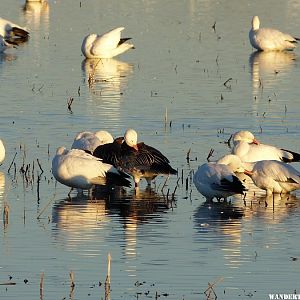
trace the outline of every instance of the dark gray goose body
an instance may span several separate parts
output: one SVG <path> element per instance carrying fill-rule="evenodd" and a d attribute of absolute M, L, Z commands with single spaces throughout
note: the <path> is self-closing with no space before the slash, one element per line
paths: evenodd
<path fill-rule="evenodd" d="M 145 178 L 150 186 L 152 180 L 158 175 L 162 174 L 165 175 L 176 175 L 177 171 L 171 167 L 170 163 L 167 157 L 163 155 L 160 151 L 144 143 L 137 143 L 137 133 L 132 129 L 130 129 L 125 132 L 124 138 L 117 138 L 113 143 L 100 146 L 94 151 L 94 155 L 103 159 L 103 162 L 109 163 L 129 174 L 134 178 L 135 186 L 137 187 L 141 179 Z"/>

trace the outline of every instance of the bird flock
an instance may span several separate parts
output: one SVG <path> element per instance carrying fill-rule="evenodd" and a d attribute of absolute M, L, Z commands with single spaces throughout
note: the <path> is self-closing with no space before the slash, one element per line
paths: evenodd
<path fill-rule="evenodd" d="M 96 185 L 104 185 L 131 186 L 130 177 L 133 178 L 135 188 L 138 188 L 140 180 L 144 178 L 149 186 L 157 175 L 177 175 L 177 170 L 172 167 L 167 157 L 155 148 L 144 143 L 138 143 L 138 133 L 133 129 L 127 129 L 123 136 L 115 138 L 108 132 L 103 130 L 95 132 L 85 131 L 78 133 L 75 137 L 70 150 L 62 146 L 58 147 L 52 162 L 52 173 L 57 181 L 73 189 L 89 190 Z M 243 181 L 240 180 L 238 174 L 247 174 L 256 186 L 266 191 L 267 194 L 278 193 L 287 193 L 300 188 L 300 173 L 288 163 L 300 161 L 300 154 L 289 150 L 281 149 L 258 142 L 252 133 L 248 131 L 239 131 L 232 135 L 233 146 L 230 153 L 213 162 L 202 164 L 194 174 L 193 181 L 197 189 L 207 200 L 211 201 L 215 198 L 219 200 L 235 194 L 243 194 L 248 190 Z M 135 48 L 134 45 L 128 42 L 132 38 L 122 38 L 121 33 L 125 27 L 118 27 L 101 35 L 93 33 L 84 37 L 81 48 L 82 54 L 88 59 L 109 59 Z M 290 35 L 271 28 L 260 28 L 260 22 L 258 16 L 254 16 L 249 34 L 250 44 L 259 51 L 273 51 L 294 50 L 299 39 Z M 25 28 L 0 17 L 0 52 L 4 52 L 9 48 L 28 41 L 30 32 Z M 0 139 L 0 164 L 5 159 L 5 147 Z"/>
<path fill-rule="evenodd" d="M 113 138 L 111 134 L 106 131 L 99 131 L 95 133 L 85 131 L 77 134 L 72 145 L 71 150 L 68 150 L 64 147 L 59 147 L 52 162 L 52 172 L 57 181 L 72 188 L 83 189 L 89 189 L 94 185 L 105 185 L 130 186 L 129 176 L 133 177 L 136 189 L 141 179 L 145 178 L 149 186 L 154 178 L 160 174 L 167 175 L 177 174 L 177 170 L 172 168 L 168 159 L 158 150 L 144 143 L 138 143 L 137 137 L 137 132 L 133 129 L 127 129 L 123 137 Z"/>
<path fill-rule="evenodd" d="M 245 174 L 249 176 L 257 187 L 266 191 L 267 195 L 275 193 L 281 194 L 300 189 L 300 172 L 288 163 L 300 161 L 300 154 L 295 152 L 260 143 L 250 131 L 238 131 L 232 135 L 232 139 L 233 145 L 231 154 L 226 155 L 215 162 L 209 162 L 201 165 L 195 173 L 193 179 L 195 185 L 198 191 L 205 196 L 208 201 L 212 201 L 215 197 L 217 200 L 224 199 L 235 194 L 243 194 L 248 190 L 243 181 L 239 179 L 239 174 Z"/>

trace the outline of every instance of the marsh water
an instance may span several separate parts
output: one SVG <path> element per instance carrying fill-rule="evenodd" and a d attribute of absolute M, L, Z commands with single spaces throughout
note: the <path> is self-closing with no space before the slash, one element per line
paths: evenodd
<path fill-rule="evenodd" d="M 0 220 L 0 299 L 104 299 L 104 283 L 107 271 L 107 254 L 111 253 L 111 299 L 208 299 L 204 293 L 209 283 L 215 283 L 214 290 L 219 299 L 269 299 L 269 293 L 299 293 L 300 192 L 285 196 L 265 197 L 262 191 L 252 189 L 245 197 L 233 196 L 228 203 L 207 204 L 192 183 L 192 175 L 199 165 L 205 162 L 210 149 L 214 149 L 213 159 L 230 152 L 226 142 L 232 133 L 241 129 L 252 130 L 259 140 L 299 152 L 299 128 L 300 112 L 299 87 L 300 77 L 299 48 L 293 52 L 255 53 L 249 44 L 248 33 L 252 16 L 258 14 L 263 25 L 275 27 L 300 36 L 300 5 L 298 1 L 216 1 L 212 0 L 160 1 L 105 1 L 51 0 L 47 3 L 26 5 L 20 0 L 1 0 L 1 16 L 30 29 L 30 41 L 0 56 L 0 131 L 7 150 L 6 161 L 1 165 L 0 182 L 0 214 L 9 206 L 9 213 Z M 167 156 L 178 173 L 167 181 L 159 176 L 149 189 L 143 181 L 138 192 L 131 188 L 109 191 L 98 188 L 92 195 L 79 195 L 74 191 L 68 196 L 69 188 L 54 181 L 51 172 L 51 161 L 58 146 L 70 147 L 77 131 L 106 129 L 118 137 L 130 126 L 138 131 L 140 140 L 159 149 Z M 102 33 L 118 26 L 124 26 L 123 37 L 131 37 L 136 48 L 110 60 L 85 61 L 80 50 L 83 37 L 90 32 Z M 70 271 L 74 274 L 75 288 L 70 290 Z M 40 293 L 40 276 L 44 273 L 43 291 Z M 69 110 L 67 103 L 73 99 Z"/>

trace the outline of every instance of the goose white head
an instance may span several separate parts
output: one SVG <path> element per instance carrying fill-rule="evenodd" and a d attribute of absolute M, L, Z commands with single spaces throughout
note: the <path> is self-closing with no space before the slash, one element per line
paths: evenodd
<path fill-rule="evenodd" d="M 3 143 L 1 139 L 0 140 L 0 164 L 4 161 L 5 157 L 5 148 Z"/>
<path fill-rule="evenodd" d="M 241 160 L 237 155 L 230 154 L 224 156 L 217 161 L 218 164 L 223 164 L 228 166 L 232 172 L 237 172 L 242 173 L 246 170 L 245 169 L 243 165 L 243 163 Z"/>
<path fill-rule="evenodd" d="M 96 137 L 100 140 L 101 144 L 105 144 L 112 143 L 114 139 L 113 138 L 111 134 L 109 132 L 101 130 L 102 131 L 97 131 L 95 134 Z"/>
<path fill-rule="evenodd" d="M 133 148 L 138 151 L 137 142 L 137 132 L 133 129 L 127 129 L 124 136 L 125 141 L 128 146 Z"/>
<path fill-rule="evenodd" d="M 235 133 L 232 138 L 234 144 L 235 146 L 238 142 L 243 141 L 249 144 L 256 144 L 258 145 L 259 143 L 255 138 L 253 134 L 249 131 L 239 131 Z"/>
<path fill-rule="evenodd" d="M 254 16 L 252 19 L 252 30 L 258 30 L 260 26 L 260 21 L 258 16 Z"/>

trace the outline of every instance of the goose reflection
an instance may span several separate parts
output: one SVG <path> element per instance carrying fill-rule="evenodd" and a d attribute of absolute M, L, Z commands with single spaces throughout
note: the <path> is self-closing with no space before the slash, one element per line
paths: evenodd
<path fill-rule="evenodd" d="M 17 56 L 9 53 L 0 53 L 0 66 L 1 68 L 1 64 L 8 62 L 13 61 L 17 59 Z"/>
<path fill-rule="evenodd" d="M 89 199 L 87 196 L 80 194 L 70 200 L 69 198 L 64 199 L 54 205 L 52 211 L 53 234 L 57 241 L 69 248 L 73 249 L 77 245 L 93 239 L 93 237 L 97 236 L 97 231 L 105 227 L 111 221 L 107 216 L 106 204 L 104 200 L 94 201 Z"/>
<path fill-rule="evenodd" d="M 128 218 L 132 221 L 137 224 L 141 224 L 150 220 L 156 217 L 159 217 L 161 212 L 170 208 L 171 208 L 174 201 L 170 199 L 167 199 L 165 195 L 160 194 L 150 187 L 148 187 L 145 189 L 129 190 L 121 188 L 117 188 L 112 190 L 108 190 L 100 186 L 98 186 L 94 192 L 93 197 L 97 199 L 104 198 L 106 199 L 107 207 L 110 213 L 117 214 L 122 217 L 125 225 Z"/>
<path fill-rule="evenodd" d="M 251 54 L 249 60 L 251 71 L 252 80 L 253 92 L 257 94 L 260 88 L 265 87 L 270 87 L 275 84 L 280 74 L 287 74 L 290 69 L 295 65 L 296 55 L 294 52 L 282 51 L 256 51 Z"/>
<path fill-rule="evenodd" d="M 300 207 L 300 199 L 294 194 L 283 194 L 263 195 L 249 192 L 246 196 L 244 200 L 245 214 L 245 219 L 254 219 L 258 222 L 261 222 L 265 224 L 277 224 L 289 217 L 296 209 Z"/>
<path fill-rule="evenodd" d="M 158 222 L 162 224 L 162 214 L 171 207 L 169 201 L 164 197 L 151 189 L 142 190 L 136 193 L 134 190 L 129 192 L 123 188 L 108 189 L 105 187 L 98 187 L 93 192 L 92 199 L 82 196 L 78 196 L 71 199 L 65 199 L 55 204 L 52 211 L 53 235 L 58 242 L 71 250 L 80 251 L 80 248 L 84 246 L 84 251 L 91 255 L 97 255 L 101 246 L 106 239 L 114 240 L 118 242 L 123 250 L 125 257 L 136 257 L 137 231 L 140 225 L 145 223 Z"/>
<path fill-rule="evenodd" d="M 149 229 L 143 230 L 142 224 L 148 224 L 149 227 L 158 223 L 163 226 L 163 221 L 162 216 L 164 212 L 171 208 L 172 204 L 165 196 L 158 193 L 148 186 L 144 191 L 140 189 L 128 191 L 127 190 L 120 195 L 111 196 L 111 200 L 108 205 L 109 207 L 110 213 L 117 214 L 120 216 L 119 220 L 123 227 L 122 238 L 125 241 L 121 245 L 126 259 L 134 259 L 137 255 L 137 244 L 138 238 L 145 238 L 149 233 L 152 237 L 153 231 L 149 232 Z M 130 263 L 126 265 L 126 271 L 131 274 L 135 269 L 135 265 Z"/>
<path fill-rule="evenodd" d="M 38 29 L 42 20 L 47 24 L 49 23 L 49 5 L 47 1 L 43 1 L 26 1 L 23 7 L 23 10 L 25 18 L 27 23 L 26 25 L 31 28 Z"/>
<path fill-rule="evenodd" d="M 82 61 L 82 69 L 86 84 L 88 85 L 90 97 L 93 101 L 87 103 L 88 105 L 89 113 L 93 115 L 97 113 L 97 117 L 106 118 L 109 116 L 108 124 L 106 125 L 113 127 L 120 121 L 120 109 L 122 96 L 123 92 L 126 88 L 128 79 L 133 70 L 133 65 L 128 63 L 113 59 L 86 59 Z"/>
<path fill-rule="evenodd" d="M 237 268 L 241 263 L 241 251 L 240 247 L 241 241 L 242 223 L 242 219 L 244 215 L 244 209 L 242 205 L 239 206 L 226 201 L 222 202 L 210 202 L 206 201 L 199 206 L 194 213 L 195 240 L 201 245 L 201 249 L 205 250 L 212 246 L 222 250 L 224 256 L 227 260 L 230 268 Z"/>
<path fill-rule="evenodd" d="M 4 197 L 5 193 L 5 174 L 2 172 L 0 172 L 0 204 L 3 206 Z"/>
<path fill-rule="evenodd" d="M 121 99 L 122 90 L 125 86 L 128 77 L 133 71 L 133 65 L 131 64 L 114 59 L 85 59 L 82 63 L 82 70 L 85 76 L 87 84 L 89 85 L 92 95 L 97 95 L 102 97 L 100 98 L 113 97 L 116 99 Z"/>

